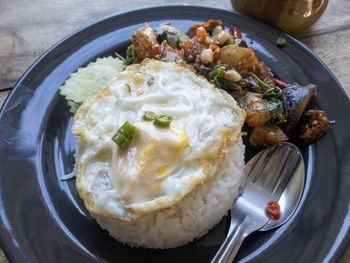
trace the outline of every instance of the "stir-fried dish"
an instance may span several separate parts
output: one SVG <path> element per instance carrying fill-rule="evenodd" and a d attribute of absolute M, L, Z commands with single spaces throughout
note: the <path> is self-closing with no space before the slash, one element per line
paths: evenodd
<path fill-rule="evenodd" d="M 253 49 L 247 44 L 238 28 L 234 27 L 226 28 L 220 20 L 210 19 L 202 24 L 194 24 L 185 33 L 170 24 L 164 24 L 157 28 L 153 28 L 146 24 L 132 34 L 132 43 L 127 49 L 126 59 L 122 58 L 126 64 L 140 63 L 146 58 L 151 58 L 169 62 L 180 62 L 185 63 L 193 70 L 206 78 L 217 87 L 226 91 L 233 96 L 247 113 L 246 124 L 249 134 L 249 141 L 252 145 L 261 146 L 268 146 L 288 140 L 288 136 L 299 125 L 301 133 L 300 137 L 310 144 L 328 131 L 329 122 L 325 113 L 319 110 L 311 110 L 304 113 L 310 101 L 316 94 L 316 86 L 312 84 L 304 86 L 296 83 L 288 84 L 277 78 L 268 66 L 256 56 Z M 303 124 L 299 124 L 301 119 Z"/>

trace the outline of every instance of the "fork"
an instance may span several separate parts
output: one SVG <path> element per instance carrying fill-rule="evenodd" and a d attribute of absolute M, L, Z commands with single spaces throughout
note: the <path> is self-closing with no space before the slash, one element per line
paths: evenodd
<path fill-rule="evenodd" d="M 212 263 L 231 263 L 238 251 L 244 239 L 251 233 L 263 228 L 269 222 L 270 218 L 266 213 L 266 207 L 268 202 L 272 200 L 278 200 L 282 194 L 289 180 L 299 164 L 303 161 L 302 156 L 297 147 L 289 143 L 282 143 L 262 151 L 251 159 L 245 167 L 245 172 L 247 176 L 247 180 L 242 194 L 234 203 L 231 209 L 231 222 L 228 234 L 224 242 L 211 262 Z"/>

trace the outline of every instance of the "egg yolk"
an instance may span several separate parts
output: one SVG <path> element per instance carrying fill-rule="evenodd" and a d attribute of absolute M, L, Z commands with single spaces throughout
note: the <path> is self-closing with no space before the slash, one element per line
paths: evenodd
<path fill-rule="evenodd" d="M 125 203 L 133 202 L 137 202 L 157 197 L 162 194 L 161 189 L 162 182 L 166 179 L 170 171 L 174 168 L 174 164 L 184 149 L 188 144 L 188 137 L 183 129 L 172 126 L 164 128 L 155 127 L 151 122 L 141 122 L 135 124 L 139 130 L 139 135 L 133 141 L 128 150 L 124 152 L 119 151 L 116 160 L 112 161 L 113 182 L 118 185 L 118 189 L 120 189 L 120 197 Z"/>

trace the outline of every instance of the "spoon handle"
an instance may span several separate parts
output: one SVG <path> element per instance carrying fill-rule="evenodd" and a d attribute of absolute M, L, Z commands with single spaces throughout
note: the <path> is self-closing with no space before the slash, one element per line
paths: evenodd
<path fill-rule="evenodd" d="M 212 260 L 211 263 L 231 263 L 236 255 L 244 239 L 249 233 L 249 229 L 245 223 L 244 219 L 243 222 L 237 222 L 234 228 L 230 231 L 225 240 L 218 251 L 215 256 Z"/>

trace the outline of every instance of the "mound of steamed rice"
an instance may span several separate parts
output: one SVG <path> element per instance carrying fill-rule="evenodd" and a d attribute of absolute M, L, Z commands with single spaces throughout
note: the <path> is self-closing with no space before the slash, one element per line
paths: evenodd
<path fill-rule="evenodd" d="M 169 208 L 149 213 L 144 216 L 133 221 L 126 221 L 117 219 L 107 218 L 92 214 L 96 219 L 102 228 L 106 229 L 112 237 L 122 242 L 135 247 L 158 248 L 171 248 L 184 245 L 204 235 L 218 223 L 228 211 L 239 194 L 239 191 L 244 181 L 244 146 L 240 139 L 237 144 L 231 148 L 226 158 L 225 169 L 215 176 L 210 180 L 199 185 L 179 202 L 175 205 Z"/>

